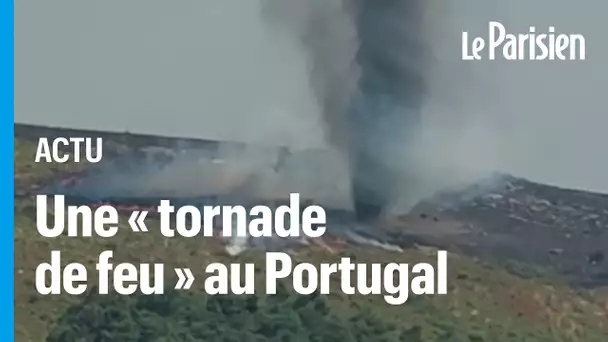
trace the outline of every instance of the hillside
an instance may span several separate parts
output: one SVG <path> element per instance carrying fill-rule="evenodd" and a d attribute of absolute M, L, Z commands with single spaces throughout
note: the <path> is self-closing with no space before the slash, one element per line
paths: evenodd
<path fill-rule="evenodd" d="M 63 175 L 79 171 L 83 166 L 48 167 L 44 164 L 33 164 L 35 148 L 29 137 L 15 140 L 15 176 L 17 195 L 15 206 L 15 251 L 16 341 L 68 341 L 77 341 L 77 337 L 100 341 L 183 341 L 194 340 L 217 341 L 303 341 L 343 339 L 347 341 L 581 341 L 586 342 L 605 341 L 608 336 L 608 295 L 605 289 L 605 264 L 599 256 L 606 245 L 605 196 L 568 192 L 544 186 L 522 188 L 520 180 L 510 179 L 500 192 L 484 192 L 483 196 L 446 195 L 422 204 L 412 216 L 390 219 L 377 230 L 355 231 L 359 237 L 374 240 L 376 244 L 348 242 L 334 247 L 335 255 L 319 244 L 296 248 L 291 252 L 296 260 L 316 263 L 338 259 L 340 255 L 355 257 L 358 262 L 422 261 L 431 259 L 436 247 L 449 248 L 449 294 L 445 296 L 412 298 L 403 306 L 389 306 L 379 297 L 333 295 L 302 299 L 286 291 L 282 300 L 259 295 L 248 301 L 242 298 L 207 298 L 200 290 L 200 285 L 186 294 L 170 293 L 162 297 L 133 297 L 128 299 L 90 295 L 79 297 L 41 297 L 34 292 L 34 272 L 37 265 L 49 258 L 51 250 L 61 249 L 63 262 L 77 261 L 87 264 L 92 275 L 97 256 L 103 250 L 114 249 L 116 261 L 142 262 L 163 261 L 167 265 L 188 266 L 202 279 L 203 266 L 212 261 L 261 261 L 263 251 L 254 248 L 232 258 L 217 240 L 200 238 L 164 240 L 154 228 L 157 224 L 152 217 L 148 221 L 149 233 L 140 236 L 124 230 L 111 240 L 98 239 L 42 238 L 36 234 L 32 194 Z M 383 247 L 382 243 L 401 245 L 401 251 Z M 581 220 L 594 222 L 580 228 Z M 535 197 L 538 209 L 529 203 Z M 331 337 L 321 331 L 333 331 Z M 571 276 L 577 272 L 586 276 Z M 568 208 L 581 210 L 579 214 Z"/>

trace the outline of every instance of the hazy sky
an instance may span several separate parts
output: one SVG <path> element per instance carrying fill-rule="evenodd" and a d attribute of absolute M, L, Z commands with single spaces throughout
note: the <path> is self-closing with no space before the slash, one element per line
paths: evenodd
<path fill-rule="evenodd" d="M 608 191 L 608 117 L 606 89 L 605 85 L 608 78 L 608 42 L 604 16 L 608 9 L 608 4 L 598 1 L 541 0 L 532 2 L 523 0 L 505 1 L 460 0 L 451 2 L 441 8 L 433 8 L 438 18 L 445 18 L 433 41 L 439 61 L 432 78 L 433 88 L 432 97 L 428 100 L 425 115 L 433 132 L 434 150 L 443 159 L 455 159 L 454 163 L 471 167 L 491 168 L 508 171 L 531 178 L 566 186 Z M 487 31 L 487 23 L 491 20 L 500 20 L 510 32 L 525 32 L 531 24 L 539 31 L 546 31 L 551 24 L 560 32 L 585 34 L 587 46 L 587 60 L 574 62 L 538 61 L 528 62 L 498 61 L 481 63 L 457 61 L 454 54 L 460 54 L 460 33 L 467 29 L 473 34 Z"/>
<path fill-rule="evenodd" d="M 308 118 L 318 110 L 307 82 L 308 71 L 304 54 L 286 35 L 263 24 L 260 15 L 260 1 L 140 0 L 129 1 L 27 0 L 16 3 L 16 121 L 138 132 L 144 132 L 196 137 L 238 138 L 242 140 L 256 140 L 270 138 L 287 141 L 294 135 L 313 141 L 318 137 L 307 137 L 297 131 L 315 132 L 309 126 L 317 124 Z"/>
<path fill-rule="evenodd" d="M 313 145 L 322 141 L 319 123 L 319 107 L 309 86 L 309 67 L 306 54 L 293 38 L 265 24 L 260 14 L 261 3 L 272 0 L 172 0 L 87 1 L 77 0 L 22 0 L 15 3 L 16 121 L 51 125 L 188 136 Z M 432 153 L 429 163 L 445 169 L 458 168 L 465 173 L 498 169 L 560 185 L 608 191 L 608 114 L 606 108 L 606 89 L 608 50 L 605 19 L 608 4 L 596 0 L 574 1 L 569 0 L 503 1 L 462 0 L 434 4 L 427 11 L 431 39 L 438 62 L 430 78 L 432 93 L 425 106 L 427 138 L 423 149 Z M 540 31 L 552 24 L 560 31 L 586 34 L 588 60 L 584 62 L 519 62 L 465 63 L 460 60 L 460 31 L 484 31 L 489 20 L 502 20 L 509 30 L 520 31 L 534 24 Z M 446 176 L 437 171 L 438 179 Z"/>

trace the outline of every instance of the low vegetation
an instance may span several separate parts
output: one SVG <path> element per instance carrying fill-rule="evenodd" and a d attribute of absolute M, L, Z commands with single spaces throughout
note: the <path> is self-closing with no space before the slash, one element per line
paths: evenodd
<path fill-rule="evenodd" d="M 294 296 L 283 287 L 276 296 L 208 296 L 179 293 L 172 291 L 162 296 L 147 296 L 139 295 L 127 298 L 115 296 L 89 296 L 81 303 L 69 309 L 51 331 L 47 340 L 51 342 L 74 341 L 80 340 L 105 342 L 116 341 L 132 342 L 143 341 L 215 341 L 219 342 L 238 341 L 264 342 L 269 341 L 299 342 L 318 341 L 372 342 L 377 341 L 408 341 L 413 342 L 422 341 L 420 327 L 414 326 L 406 329 L 406 325 L 387 324 L 369 310 L 359 311 L 346 319 L 337 316 L 330 307 L 327 298 L 319 295 L 305 296 Z"/>

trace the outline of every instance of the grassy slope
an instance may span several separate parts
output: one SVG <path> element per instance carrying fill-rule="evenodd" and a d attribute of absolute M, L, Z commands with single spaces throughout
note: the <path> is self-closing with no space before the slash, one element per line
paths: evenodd
<path fill-rule="evenodd" d="M 430 338 L 443 326 L 453 327 L 461 336 L 476 335 L 484 336 L 486 341 L 497 342 L 505 340 L 520 341 L 607 341 L 608 331 L 608 297 L 597 292 L 575 291 L 557 282 L 550 285 L 545 281 L 521 279 L 494 265 L 486 265 L 467 257 L 452 254 L 449 259 L 450 275 L 450 292 L 447 296 L 412 298 L 403 306 L 395 307 L 385 304 L 381 297 L 360 297 L 332 296 L 332 305 L 343 315 L 351 314 L 356 306 L 370 306 L 388 320 L 421 324 Z M 94 264 L 99 253 L 106 249 L 114 249 L 117 261 L 141 262 L 164 261 L 168 270 L 171 265 L 189 266 L 198 275 L 196 284 L 203 285 L 203 266 L 212 261 L 232 261 L 212 239 L 174 239 L 166 248 L 162 238 L 153 230 L 155 223 L 150 220 L 151 232 L 143 235 L 122 231 L 112 240 L 67 238 L 47 239 L 38 236 L 35 228 L 33 200 L 16 200 L 15 235 L 16 341 L 42 341 L 49 328 L 64 310 L 80 299 L 68 296 L 40 297 L 35 293 L 34 274 L 36 266 L 49 258 L 51 250 L 58 249 L 62 250 L 63 262 L 77 261 L 89 265 L 90 274 L 94 274 Z M 16 141 L 15 179 L 22 184 L 39 182 L 70 166 L 52 168 L 42 164 L 33 164 L 35 148 L 29 143 Z M 348 248 L 344 253 L 356 256 L 357 262 L 419 261 L 429 258 L 433 251 L 418 249 L 397 254 L 373 248 Z M 312 248 L 297 252 L 295 259 L 316 262 L 327 261 L 337 257 L 328 255 L 323 251 Z M 262 256 L 253 252 L 238 258 L 262 261 Z"/>

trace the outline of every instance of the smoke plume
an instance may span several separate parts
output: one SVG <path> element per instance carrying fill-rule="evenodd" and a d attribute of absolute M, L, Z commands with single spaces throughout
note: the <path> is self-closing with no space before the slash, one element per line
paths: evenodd
<path fill-rule="evenodd" d="M 608 165 L 605 158 L 599 158 L 601 146 L 607 143 L 604 131 L 608 124 L 602 90 L 608 71 L 602 64 L 608 54 L 608 45 L 601 35 L 603 25 L 601 16 L 607 6 L 593 2 L 573 3 L 566 1 L 529 1 L 489 2 L 467 0 L 456 3 L 438 3 L 428 10 L 433 24 L 425 27 L 432 56 L 432 67 L 427 75 L 429 89 L 422 108 L 423 128 L 416 149 L 417 161 L 412 164 L 423 177 L 412 185 L 424 193 L 446 186 L 473 181 L 494 171 L 504 172 L 555 185 L 604 192 L 608 192 Z M 554 26 L 558 32 L 584 34 L 587 45 L 587 61 L 461 61 L 461 32 L 468 31 L 470 36 L 487 36 L 488 21 L 501 21 L 511 33 L 526 33 L 531 25 L 536 27 L 537 32 L 548 31 L 548 26 Z"/>
<path fill-rule="evenodd" d="M 295 149 L 326 148 L 332 157 L 306 159 L 308 164 L 290 169 L 298 176 L 288 176 L 269 188 L 291 191 L 288 179 L 298 178 L 300 192 L 308 180 L 324 176 L 345 180 L 350 177 L 344 166 L 351 160 L 351 172 L 364 190 L 374 192 L 367 197 L 391 197 L 397 211 L 407 210 L 416 200 L 444 187 L 468 183 L 496 170 L 564 186 L 608 191 L 608 163 L 604 157 L 606 141 L 603 89 L 607 68 L 601 66 L 608 54 L 602 35 L 605 5 L 558 0 L 491 2 L 468 0 L 456 2 L 345 0 L 160 1 L 148 0 L 89 2 L 69 0 L 16 2 L 15 89 L 16 121 L 47 125 L 239 141 L 265 145 L 287 145 Z M 490 20 L 500 20 L 512 31 L 525 31 L 531 24 L 540 29 L 553 24 L 560 31 L 586 34 L 589 60 L 582 62 L 464 62 L 460 60 L 460 33 L 482 34 Z M 170 176 L 170 169 L 146 177 L 148 185 L 162 180 L 166 189 L 194 189 L 200 164 L 180 156 L 175 165 L 181 177 Z M 263 164 L 249 160 L 251 167 L 239 166 L 248 175 L 235 176 L 240 184 L 252 174 L 267 174 L 274 161 Z M 350 197 L 347 185 L 329 190 L 335 196 Z M 123 190 L 134 184 L 126 181 Z"/>

